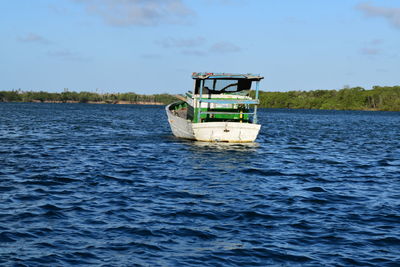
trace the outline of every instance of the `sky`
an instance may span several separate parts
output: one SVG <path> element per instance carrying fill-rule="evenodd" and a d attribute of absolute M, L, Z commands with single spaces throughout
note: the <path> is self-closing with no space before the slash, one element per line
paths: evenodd
<path fill-rule="evenodd" d="M 400 85 L 400 0 L 377 0 L 373 1 L 345 0 L 328 1 L 324 0 L 16 0 L 0 0 L 0 90 L 11 90 L 61 92 L 66 88 L 72 91 L 86 91 L 103 93 L 132 92 L 143 94 L 168 93 L 183 93 L 193 88 L 192 72 L 252 73 L 264 75 L 260 89 L 264 91 L 275 91 L 332 89 L 359 86 L 369 89 L 376 85 L 387 86 Z"/>

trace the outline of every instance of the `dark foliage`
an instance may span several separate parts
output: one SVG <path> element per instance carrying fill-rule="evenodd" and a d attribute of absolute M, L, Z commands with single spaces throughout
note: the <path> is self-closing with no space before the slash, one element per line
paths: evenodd
<path fill-rule="evenodd" d="M 374 86 L 372 90 L 366 90 L 360 87 L 346 88 L 339 90 L 325 90 L 303 91 L 275 92 L 260 92 L 261 107 L 276 108 L 314 109 L 354 110 L 371 110 L 394 111 L 400 111 L 400 86 L 386 87 Z"/>
<path fill-rule="evenodd" d="M 266 108 L 284 108 L 307 109 L 324 109 L 347 110 L 371 110 L 394 111 L 400 111 L 400 86 L 385 87 L 375 86 L 370 90 L 366 90 L 362 87 L 346 88 L 339 90 L 290 91 L 288 92 L 260 92 L 260 106 Z M 51 93 L 40 91 L 39 92 L 14 90 L 12 91 L 0 91 L 0 102 L 69 102 L 92 103 L 158 103 L 167 104 L 178 100 L 174 95 L 166 94 L 142 95 L 134 93 L 123 93 L 101 94 L 89 92 L 77 92 L 65 90 L 63 93 Z"/>
<path fill-rule="evenodd" d="M 76 92 L 67 90 L 61 93 L 50 93 L 41 91 L 37 92 L 31 91 L 26 91 L 15 90 L 11 91 L 0 91 L 0 102 L 69 102 L 92 103 L 117 103 L 121 102 L 136 103 L 159 103 L 166 104 L 177 100 L 173 95 L 165 94 L 143 95 L 132 93 L 101 94 L 90 92 Z"/>

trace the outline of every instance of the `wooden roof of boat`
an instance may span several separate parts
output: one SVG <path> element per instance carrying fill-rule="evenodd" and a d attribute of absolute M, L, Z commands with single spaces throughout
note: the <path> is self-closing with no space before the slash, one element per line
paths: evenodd
<path fill-rule="evenodd" d="M 207 79 L 219 79 L 232 80 L 243 79 L 254 80 L 258 81 L 264 78 L 258 74 L 249 74 L 251 73 L 243 74 L 221 73 L 205 73 L 207 72 L 200 73 L 195 72 L 193 73 L 192 74 L 192 78 L 195 79 L 202 79 L 200 80 Z"/>

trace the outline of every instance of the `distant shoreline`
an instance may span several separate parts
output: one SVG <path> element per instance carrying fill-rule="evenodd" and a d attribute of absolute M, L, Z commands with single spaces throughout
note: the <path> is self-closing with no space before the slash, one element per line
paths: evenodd
<path fill-rule="evenodd" d="M 101 104 L 125 104 L 148 105 L 164 105 L 176 101 L 176 97 L 167 93 L 161 94 L 145 95 L 137 94 L 132 92 L 128 93 L 108 93 L 102 94 L 84 91 L 80 92 L 70 91 L 66 90 L 60 93 L 52 93 L 41 91 L 36 92 L 32 91 L 12 90 L 14 91 L 0 91 L 0 102 L 11 102 L 54 103 L 78 103 Z"/>
<path fill-rule="evenodd" d="M 65 104 L 110 104 L 127 105 L 131 104 L 132 105 L 165 105 L 164 103 L 158 102 L 152 102 L 140 101 L 136 102 L 124 101 L 91 101 L 85 102 L 66 100 L 68 101 L 47 101 L 49 100 L 43 101 L 37 100 L 34 100 L 30 101 L 0 101 L 0 103 L 44 103 Z"/>
<path fill-rule="evenodd" d="M 99 101 L 80 102 L 78 101 L 41 101 L 35 100 L 33 101 L 0 101 L 0 103 L 42 103 L 47 104 L 45 103 L 56 104 L 96 104 L 119 105 L 151 105 L 158 106 L 167 105 L 167 104 L 159 102 L 145 102 L 141 101 L 141 102 L 118 101 L 113 102 Z M 341 111 L 368 111 L 377 112 L 381 111 L 388 112 L 400 112 L 398 111 L 385 110 L 373 109 L 328 109 L 306 108 L 299 108 L 291 107 L 293 108 L 287 107 L 288 108 L 282 107 L 261 107 L 259 108 L 272 109 L 276 109 L 299 110 L 318 110 Z"/>
<path fill-rule="evenodd" d="M 374 86 L 371 90 L 367 90 L 361 87 L 348 87 L 338 90 L 289 91 L 288 92 L 260 91 L 259 94 L 260 108 L 274 108 L 295 109 L 318 110 L 348 110 L 371 111 L 400 111 L 400 86 Z M 101 104 L 124 104 L 147 105 L 166 105 L 183 98 L 179 95 L 163 94 L 144 95 L 133 93 L 109 93 L 103 94 L 81 91 L 83 92 L 68 91 L 67 89 L 61 93 L 56 93 L 14 90 L 12 91 L 0 91 L 0 102 L 17 102 L 50 103 L 78 103 Z M 254 98 L 254 91 L 250 93 Z"/>

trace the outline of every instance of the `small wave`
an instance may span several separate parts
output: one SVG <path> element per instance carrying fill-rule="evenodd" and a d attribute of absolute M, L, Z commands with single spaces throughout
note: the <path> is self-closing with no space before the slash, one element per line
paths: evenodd
<path fill-rule="evenodd" d="M 342 257 L 341 259 L 340 257 L 340 262 L 342 262 L 346 265 L 353 266 L 375 266 L 375 265 L 370 263 L 369 261 L 365 261 L 353 258 L 346 257 Z"/>
<path fill-rule="evenodd" d="M 39 195 L 29 194 L 16 194 L 13 198 L 13 199 L 21 201 L 34 201 L 43 199 L 43 196 Z"/>
<path fill-rule="evenodd" d="M 282 262 L 289 263 L 287 262 L 302 263 L 311 262 L 313 259 L 309 257 L 303 255 L 299 255 L 291 254 L 286 251 L 283 253 L 277 250 L 273 250 L 264 248 L 234 248 L 234 249 L 230 251 L 233 255 L 251 257 L 256 257 L 266 259 L 272 259 L 274 260 L 272 261 L 284 263 Z"/>
<path fill-rule="evenodd" d="M 23 239 L 34 239 L 38 236 L 35 236 L 34 234 L 22 232 L 4 232 L 0 233 L 0 242 L 14 242 Z"/>
<path fill-rule="evenodd" d="M 306 230 L 311 230 L 315 227 L 313 225 L 308 222 L 304 220 L 302 220 L 298 222 L 290 225 L 292 227 L 297 229 Z"/>
<path fill-rule="evenodd" d="M 34 246 L 40 248 L 49 249 L 53 249 L 57 248 L 57 246 L 53 244 L 46 242 L 37 242 L 39 243 L 34 243 Z"/>
<path fill-rule="evenodd" d="M 92 253 L 88 252 L 76 251 L 78 252 L 73 252 L 71 256 L 74 257 L 84 259 L 99 259 L 99 257 Z"/>
<path fill-rule="evenodd" d="M 64 219 L 68 217 L 63 213 L 63 212 L 55 210 L 50 210 L 48 211 L 43 214 L 41 214 L 41 216 L 47 219 Z"/>
<path fill-rule="evenodd" d="M 107 225 L 107 222 L 106 221 L 97 219 L 98 220 L 90 218 L 86 220 L 85 219 L 84 223 L 90 225 Z"/>
<path fill-rule="evenodd" d="M 344 163 L 336 160 L 328 159 L 309 159 L 308 161 L 311 163 L 317 163 L 329 165 L 341 165 Z"/>
<path fill-rule="evenodd" d="M 330 202 L 329 200 L 321 198 L 317 198 L 313 197 L 314 198 L 304 198 L 299 201 L 301 201 L 305 203 L 315 204 L 322 205 L 329 204 Z"/>
<path fill-rule="evenodd" d="M 155 251 L 160 251 L 164 250 L 164 248 L 158 245 L 143 242 L 139 242 L 131 241 L 133 242 L 123 243 L 111 243 L 106 246 L 100 247 L 96 249 L 99 249 L 104 250 L 109 251 L 107 250 L 120 251 L 118 252 L 125 251 L 135 249 L 141 249 L 142 252 L 144 248 L 146 251 L 147 249 Z"/>
<path fill-rule="evenodd" d="M 24 212 L 16 214 L 13 216 L 13 220 L 18 221 L 26 219 L 32 219 L 39 216 L 39 214 L 28 212 Z"/>
<path fill-rule="evenodd" d="M 0 235 L 0 241 L 1 243 L 5 243 L 16 242 L 16 240 L 11 237 L 13 235 L 8 232 L 1 232 Z"/>
<path fill-rule="evenodd" d="M 291 146 L 287 147 L 287 149 L 292 150 L 306 150 L 306 148 L 305 147 L 297 146 Z"/>
<path fill-rule="evenodd" d="M 4 193 L 7 192 L 12 191 L 18 189 L 12 186 L 0 186 L 0 192 Z"/>
<path fill-rule="evenodd" d="M 161 193 L 161 195 L 166 197 L 169 198 L 181 198 L 188 199 L 186 198 L 193 199 L 201 199 L 206 197 L 205 195 L 201 194 L 192 193 L 185 191 L 169 191 L 167 192 Z"/>
<path fill-rule="evenodd" d="M 80 181 L 79 179 L 75 179 L 66 177 L 56 177 L 53 179 L 57 182 L 63 183 L 65 184 L 77 182 L 81 182 Z"/>
<path fill-rule="evenodd" d="M 31 229 L 30 232 L 36 236 L 45 236 L 53 232 L 54 230 L 50 228 L 43 227 L 39 228 Z"/>
<path fill-rule="evenodd" d="M 178 230 L 173 232 L 174 234 L 175 235 L 183 237 L 196 237 L 202 239 L 209 240 L 217 238 L 217 236 L 209 232 L 204 230 L 202 231 L 194 229 L 188 228 L 179 228 Z"/>
<path fill-rule="evenodd" d="M 205 212 L 198 212 L 190 210 L 183 210 L 179 211 L 166 213 L 155 213 L 160 217 L 180 217 L 193 218 L 191 219 L 197 218 L 201 218 L 209 220 L 221 220 L 221 219 L 230 217 L 234 216 L 234 214 L 230 212 L 220 212 L 216 213 L 204 211 Z"/>
<path fill-rule="evenodd" d="M 63 182 L 52 180 L 35 180 L 29 179 L 31 180 L 26 180 L 20 183 L 30 185 L 36 185 L 45 186 L 47 187 L 52 186 L 63 185 Z"/>
<path fill-rule="evenodd" d="M 148 229 L 144 228 L 137 228 L 125 226 L 120 226 L 118 227 L 108 228 L 104 231 L 109 232 L 116 233 L 120 233 L 124 235 L 134 235 L 138 236 L 149 237 L 153 236 L 154 237 L 159 236 L 152 231 Z"/>
<path fill-rule="evenodd" d="M 48 254 L 40 257 L 32 257 L 25 260 L 24 259 L 24 263 L 28 264 L 28 266 L 40 264 L 41 265 L 62 265 L 60 264 L 63 259 L 63 257 L 56 254 Z"/>
<path fill-rule="evenodd" d="M 286 176 L 283 173 L 275 170 L 265 170 L 253 168 L 249 168 L 239 171 L 246 174 L 248 174 L 264 176 Z"/>
<path fill-rule="evenodd" d="M 378 166 L 387 167 L 387 166 L 391 166 L 391 165 L 388 160 L 384 159 L 380 160 L 377 162 Z"/>
<path fill-rule="evenodd" d="M 306 178 L 310 178 L 318 176 L 318 175 L 319 174 L 306 172 L 302 173 L 295 172 L 293 173 L 287 174 L 290 176 L 297 177 Z"/>
<path fill-rule="evenodd" d="M 365 164 L 357 164 L 353 166 L 356 167 L 354 168 L 365 170 L 374 168 L 374 166 Z"/>
<path fill-rule="evenodd" d="M 103 179 L 105 180 L 109 180 L 117 182 L 121 184 L 133 184 L 137 182 L 137 181 L 130 179 L 108 175 L 103 174 L 103 175 L 98 176 L 97 178 Z"/>
<path fill-rule="evenodd" d="M 287 216 L 274 214 L 266 214 L 254 211 L 245 211 L 241 212 L 236 212 L 237 216 L 236 215 L 235 220 L 243 220 L 247 221 L 260 220 L 274 221 L 278 220 L 282 220 L 287 219 Z"/>
<path fill-rule="evenodd" d="M 304 190 L 312 192 L 327 192 L 326 190 L 320 187 L 307 187 L 309 188 L 305 188 Z"/>
<path fill-rule="evenodd" d="M 381 246 L 393 246 L 400 247 L 400 239 L 396 237 L 390 236 L 388 237 L 381 238 L 375 239 L 369 239 L 368 241 L 376 245 Z"/>
<path fill-rule="evenodd" d="M 59 211 L 63 209 L 54 205 L 49 204 L 45 204 L 40 206 L 39 207 L 39 208 L 50 211 Z"/>

